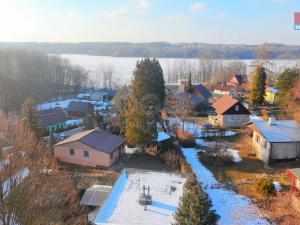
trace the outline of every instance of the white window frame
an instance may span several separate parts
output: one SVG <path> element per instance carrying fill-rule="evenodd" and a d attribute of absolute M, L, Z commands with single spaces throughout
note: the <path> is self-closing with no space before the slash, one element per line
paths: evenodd
<path fill-rule="evenodd" d="M 235 111 L 239 111 L 239 105 L 236 105 L 235 107 Z"/>
<path fill-rule="evenodd" d="M 71 156 L 75 156 L 75 150 L 72 148 L 70 148 L 69 151 L 69 155 Z M 72 155 L 71 153 L 72 151 Z"/>
<path fill-rule="evenodd" d="M 85 160 L 89 160 L 89 151 L 83 151 L 83 157 Z M 87 156 L 85 156 L 85 153 L 87 153 Z"/>

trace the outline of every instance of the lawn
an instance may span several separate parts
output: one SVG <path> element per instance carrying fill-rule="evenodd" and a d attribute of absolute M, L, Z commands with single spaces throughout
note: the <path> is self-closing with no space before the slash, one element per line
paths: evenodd
<path fill-rule="evenodd" d="M 125 169 L 126 167 L 128 168 L 145 169 L 149 170 L 166 171 L 170 171 L 170 169 L 168 165 L 157 157 L 145 153 L 134 153 L 130 158 L 126 164 L 125 165 Z"/>

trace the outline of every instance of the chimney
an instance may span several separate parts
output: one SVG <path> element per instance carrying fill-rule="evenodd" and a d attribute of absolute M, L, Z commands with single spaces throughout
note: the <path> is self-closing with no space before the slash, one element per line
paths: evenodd
<path fill-rule="evenodd" d="M 268 125 L 271 126 L 276 125 L 276 121 L 275 123 L 276 120 L 276 117 L 274 116 L 269 116 Z"/>

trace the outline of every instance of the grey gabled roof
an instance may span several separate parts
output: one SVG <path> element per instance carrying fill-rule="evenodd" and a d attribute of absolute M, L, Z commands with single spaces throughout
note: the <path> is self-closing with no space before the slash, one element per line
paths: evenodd
<path fill-rule="evenodd" d="M 73 112 L 86 113 L 89 107 L 92 107 L 92 104 L 88 102 L 75 101 L 71 101 L 68 106 L 67 109 L 68 112 Z"/>
<path fill-rule="evenodd" d="M 63 123 L 68 119 L 66 113 L 60 108 L 52 108 L 54 109 L 42 110 L 44 111 L 39 111 L 39 113 L 43 126 L 46 127 L 57 124 Z"/>
<path fill-rule="evenodd" d="M 253 120 L 253 123 L 261 133 L 267 140 L 268 142 L 273 143 L 285 143 L 296 142 L 300 142 L 300 127 L 295 120 L 276 120 L 273 125 L 269 125 L 268 121 L 260 120 Z"/>
<path fill-rule="evenodd" d="M 92 186 L 86 190 L 82 198 L 81 199 L 80 204 L 83 205 L 94 206 L 98 207 L 102 206 L 109 195 L 112 189 L 112 186 L 98 185 L 94 185 Z"/>

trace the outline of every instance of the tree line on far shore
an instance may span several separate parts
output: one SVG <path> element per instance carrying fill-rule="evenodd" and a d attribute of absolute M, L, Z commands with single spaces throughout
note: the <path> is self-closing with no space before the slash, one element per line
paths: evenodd
<path fill-rule="evenodd" d="M 13 111 L 19 111 L 22 104 L 27 97 L 31 97 L 38 103 L 56 97 L 78 93 L 87 84 L 88 74 L 84 69 L 78 66 L 72 66 L 69 61 L 56 56 L 52 56 L 37 52 L 18 49 L 2 49 L 0 52 L 0 108 L 6 112 Z"/>

